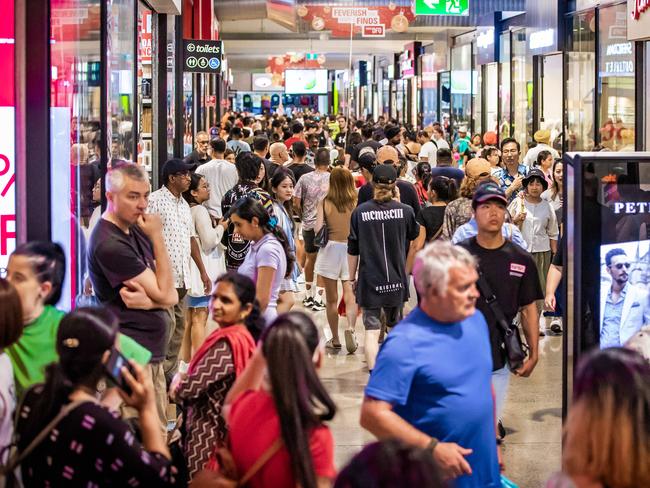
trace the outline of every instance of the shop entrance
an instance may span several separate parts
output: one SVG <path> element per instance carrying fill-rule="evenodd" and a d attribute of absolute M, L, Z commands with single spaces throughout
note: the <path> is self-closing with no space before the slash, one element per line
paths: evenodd
<path fill-rule="evenodd" d="M 561 53 L 536 57 L 535 65 L 538 71 L 538 76 L 534 76 L 535 82 L 536 103 L 533 124 L 534 131 L 541 130 L 548 130 L 551 135 L 551 144 L 557 151 L 562 152 L 563 136 L 562 126 L 563 114 L 563 57 Z"/>

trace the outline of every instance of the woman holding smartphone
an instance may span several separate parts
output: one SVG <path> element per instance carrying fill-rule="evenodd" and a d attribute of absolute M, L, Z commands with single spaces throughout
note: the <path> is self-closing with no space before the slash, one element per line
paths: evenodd
<path fill-rule="evenodd" d="M 112 314 L 98 308 L 80 308 L 66 315 L 60 323 L 56 337 L 56 350 L 60 361 L 47 366 L 45 383 L 37 385 L 27 391 L 19 412 L 16 428 L 19 453 L 25 452 L 30 446 L 34 448 L 20 463 L 24 486 L 98 486 L 169 486 L 173 483 L 170 455 L 160 430 L 152 383 L 144 369 L 134 362 L 129 363 L 133 376 L 125 366 L 110 375 L 106 364 L 111 354 L 115 356 L 118 322 Z M 138 411 L 142 440 L 140 444 L 127 425 L 98 402 L 96 393 L 99 382 L 108 375 L 118 384 L 128 384 L 129 396 L 121 389 L 120 394 L 125 403 Z M 48 434 L 39 442 L 34 440 L 44 431 Z M 55 425 L 47 425 L 55 419 Z"/>

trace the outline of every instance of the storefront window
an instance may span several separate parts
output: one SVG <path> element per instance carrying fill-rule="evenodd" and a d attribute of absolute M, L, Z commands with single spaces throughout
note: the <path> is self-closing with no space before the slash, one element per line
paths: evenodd
<path fill-rule="evenodd" d="M 469 130 L 471 125 L 472 80 L 472 48 L 470 43 L 452 48 L 451 71 L 451 121 L 455 130 L 454 133 L 459 127 L 464 126 Z"/>
<path fill-rule="evenodd" d="M 193 73 L 183 73 L 183 120 L 184 124 L 183 131 L 183 156 L 187 156 L 192 151 L 193 145 L 193 116 L 194 110 L 193 87 Z"/>
<path fill-rule="evenodd" d="M 166 104 L 167 108 L 166 116 L 167 124 L 167 155 L 170 159 L 174 157 L 175 119 L 175 61 L 174 57 L 175 49 L 175 17 L 171 15 L 167 15 L 167 52 L 166 56 L 167 84 Z"/>
<path fill-rule="evenodd" d="M 472 76 L 472 86 L 473 90 L 472 93 L 473 103 L 472 101 L 473 112 L 472 116 L 473 122 L 473 132 L 479 134 L 483 134 L 482 121 L 482 101 L 481 97 L 482 89 L 482 76 L 480 67 L 477 62 L 477 55 L 476 40 L 472 44 L 473 55 Z"/>
<path fill-rule="evenodd" d="M 569 20 L 567 28 L 568 35 L 567 50 L 567 73 L 566 96 L 567 112 L 566 131 L 567 151 L 586 151 L 594 148 L 594 123 L 593 116 L 594 112 L 595 62 L 595 13 L 592 11 L 575 16 Z"/>
<path fill-rule="evenodd" d="M 514 116 L 512 135 L 521 145 L 522 154 L 526 152 L 528 148 L 530 140 L 532 140 L 532 110 L 533 106 L 532 101 L 532 60 L 527 54 L 527 38 L 525 28 L 517 31 L 513 32 L 512 57 Z"/>
<path fill-rule="evenodd" d="M 99 191 L 94 190 L 100 177 L 101 142 L 100 119 L 101 70 L 100 65 L 100 1 L 82 0 L 51 0 L 51 53 L 50 115 L 51 129 L 50 151 L 51 176 L 52 240 L 61 244 L 66 252 L 67 270 L 63 296 L 59 305 L 66 310 L 74 305 L 77 295 L 82 296 L 85 279 L 85 249 L 92 226 L 99 216 Z M 83 19 L 69 17 L 71 9 L 87 13 Z M 71 198 L 60 198 L 68 194 Z"/>
<path fill-rule="evenodd" d="M 511 136 L 511 68 L 510 64 L 511 55 L 510 32 L 505 32 L 501 34 L 499 48 L 500 51 L 499 56 L 501 75 L 500 79 L 499 94 L 501 119 L 499 125 L 499 136 L 500 140 Z"/>
<path fill-rule="evenodd" d="M 423 126 L 427 126 L 439 120 L 438 116 L 437 101 L 438 96 L 437 81 L 437 74 L 435 71 L 435 54 L 422 55 L 422 96 Z"/>
<path fill-rule="evenodd" d="M 450 71 L 440 72 L 439 76 L 440 96 L 439 101 L 439 108 L 442 119 L 441 123 L 448 134 L 450 127 L 450 110 L 451 90 Z"/>
<path fill-rule="evenodd" d="M 134 45 L 134 11 L 135 5 L 134 0 L 108 0 L 108 19 L 107 23 L 108 49 L 110 66 L 109 87 L 109 99 L 110 113 L 108 114 L 111 125 L 111 146 L 110 153 L 111 159 L 135 160 L 133 140 L 134 136 L 133 117 L 135 97 L 133 92 L 134 84 L 133 79 L 135 66 Z"/>
<path fill-rule="evenodd" d="M 600 127 L 598 137 L 601 146 L 614 151 L 635 151 L 635 82 L 634 43 L 627 40 L 627 16 L 625 3 L 600 9 L 599 32 L 599 81 L 598 85 L 599 97 L 599 105 L 598 110 Z"/>
<path fill-rule="evenodd" d="M 138 164 L 142 164 L 151 175 L 153 144 L 152 138 L 153 127 L 153 81 L 152 72 L 153 50 L 152 11 L 139 1 L 138 6 L 138 56 L 137 81 L 138 95 L 137 99 L 138 105 L 138 131 L 139 139 L 137 147 L 138 152 L 137 157 Z"/>
<path fill-rule="evenodd" d="M 485 116 L 486 124 L 485 131 L 491 131 L 498 132 L 498 105 L 499 101 L 498 94 L 498 63 L 492 63 L 485 66 L 485 77 L 483 81 L 484 87 L 485 104 L 486 112 Z"/>

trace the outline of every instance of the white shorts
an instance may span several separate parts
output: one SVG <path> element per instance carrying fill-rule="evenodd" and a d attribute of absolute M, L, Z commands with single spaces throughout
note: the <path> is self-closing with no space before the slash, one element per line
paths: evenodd
<path fill-rule="evenodd" d="M 329 241 L 325 247 L 320 249 L 318 253 L 315 268 L 315 274 L 334 280 L 349 280 L 348 256 L 347 251 L 347 243 L 343 242 Z"/>

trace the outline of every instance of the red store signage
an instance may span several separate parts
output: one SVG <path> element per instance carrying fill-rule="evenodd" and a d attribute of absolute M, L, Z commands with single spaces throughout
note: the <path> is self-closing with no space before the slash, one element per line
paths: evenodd
<path fill-rule="evenodd" d="M 627 38 L 629 41 L 650 39 L 650 0 L 628 0 L 627 7 L 628 12 L 627 31 Z"/>

